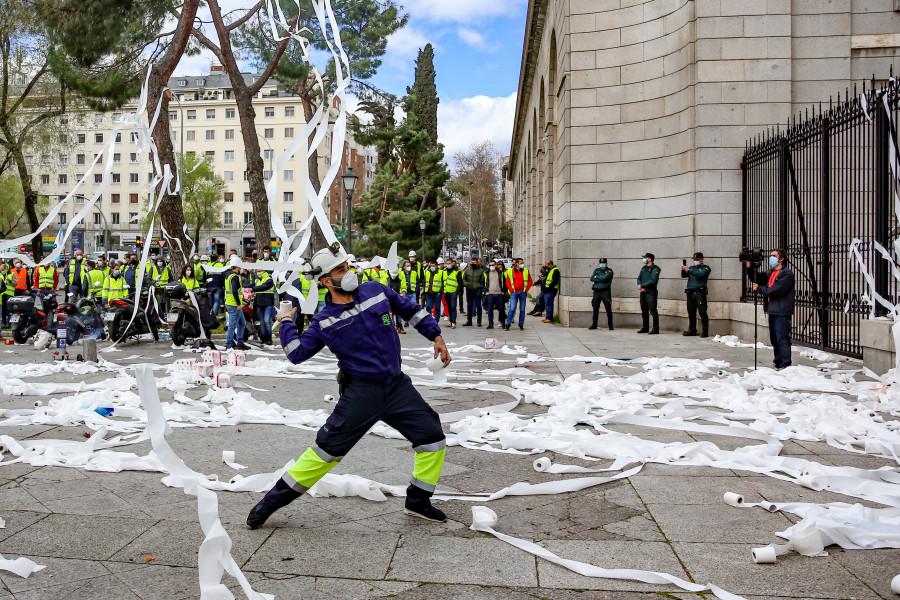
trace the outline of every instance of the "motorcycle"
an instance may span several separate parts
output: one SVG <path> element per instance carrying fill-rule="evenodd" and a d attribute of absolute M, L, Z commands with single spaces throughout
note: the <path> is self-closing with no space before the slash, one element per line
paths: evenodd
<path fill-rule="evenodd" d="M 93 337 L 97 339 L 105 339 L 106 335 L 101 311 L 97 299 L 92 296 L 79 298 L 73 302 L 73 294 L 69 292 L 67 301 L 59 305 L 54 312 L 53 323 L 60 323 L 59 315 L 64 314 L 66 341 L 67 345 L 72 345 L 83 337 Z M 55 327 L 54 333 L 58 339 L 61 328 Z"/>
<path fill-rule="evenodd" d="M 107 324 L 109 336 L 116 344 L 130 337 L 136 337 L 149 333 L 153 335 L 154 341 L 158 341 L 160 321 L 154 300 L 150 294 L 150 290 L 143 289 L 140 294 L 140 300 L 137 308 L 133 298 L 124 298 L 111 300 L 109 310 L 104 316 L 104 320 Z"/>
<path fill-rule="evenodd" d="M 55 291 L 39 291 L 39 297 L 25 296 L 14 296 L 7 299 L 7 308 L 11 315 L 10 322 L 14 341 L 19 344 L 23 344 L 41 329 L 49 331 L 48 327 L 55 327 L 52 322 L 52 314 L 58 305 L 58 302 Z"/>
<path fill-rule="evenodd" d="M 166 318 L 170 330 L 173 343 L 177 346 L 184 346 L 188 338 L 195 339 L 205 338 L 209 340 L 212 331 L 220 326 L 218 319 L 211 313 L 206 290 L 201 288 L 188 291 L 185 285 L 179 281 L 165 285 L 164 292 L 169 300 L 168 312 Z"/>

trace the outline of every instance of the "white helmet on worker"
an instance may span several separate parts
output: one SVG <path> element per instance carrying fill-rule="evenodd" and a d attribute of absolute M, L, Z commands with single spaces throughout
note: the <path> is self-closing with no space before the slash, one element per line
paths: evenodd
<path fill-rule="evenodd" d="M 322 249 L 315 253 L 309 263 L 309 270 L 304 272 L 304 276 L 311 281 L 317 281 L 323 277 L 327 277 L 332 270 L 351 259 L 353 257 L 346 255 L 339 244 L 335 243 L 330 247 Z"/>
<path fill-rule="evenodd" d="M 438 257 L 436 262 L 440 265 L 445 264 L 445 261 L 443 257 Z"/>
<path fill-rule="evenodd" d="M 415 250 L 410 250 L 408 256 L 411 258 L 413 258 L 417 256 Z"/>

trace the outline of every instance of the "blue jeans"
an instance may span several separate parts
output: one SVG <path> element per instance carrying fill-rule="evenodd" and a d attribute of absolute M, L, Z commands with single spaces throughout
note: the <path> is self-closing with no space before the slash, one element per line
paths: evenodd
<path fill-rule="evenodd" d="M 224 303 L 224 288 L 209 288 L 209 299 L 211 306 L 211 310 L 213 315 L 217 315 L 219 309 Z"/>
<path fill-rule="evenodd" d="M 768 314 L 769 324 L 770 340 L 774 350 L 774 364 L 776 368 L 782 368 L 791 366 L 791 316 L 787 315 L 778 315 Z"/>
<path fill-rule="evenodd" d="M 552 292 L 544 292 L 543 294 L 546 310 L 546 319 L 552 320 L 554 311 L 554 304 L 557 294 L 556 290 Z"/>
<path fill-rule="evenodd" d="M 504 299 L 502 294 L 488 294 L 485 298 L 486 308 L 488 316 L 488 324 L 492 327 L 494 323 L 494 311 L 496 308 L 498 315 L 498 322 L 502 324 L 503 320 L 502 316 L 504 303 Z"/>
<path fill-rule="evenodd" d="M 264 342 L 271 343 L 272 339 L 272 324 L 276 311 L 276 307 L 272 305 L 270 306 L 257 306 L 257 315 L 260 320 L 260 339 Z"/>
<path fill-rule="evenodd" d="M 426 292 L 425 297 L 425 309 L 430 314 L 435 314 L 435 318 L 439 320 L 442 312 L 442 307 L 441 303 L 442 295 L 441 293 L 432 293 Z M 434 309 L 436 312 L 432 313 Z"/>
<path fill-rule="evenodd" d="M 467 308 L 468 312 L 467 317 L 468 317 L 467 322 L 470 324 L 477 313 L 477 321 L 480 326 L 482 319 L 482 291 L 477 291 L 467 290 Z"/>
<path fill-rule="evenodd" d="M 230 306 L 226 306 L 226 310 L 228 315 L 228 323 L 226 335 L 226 348 L 230 348 L 234 345 L 242 345 L 244 342 L 244 331 L 246 323 L 244 314 L 240 307 Z"/>
<path fill-rule="evenodd" d="M 316 312 L 317 313 L 324 309 L 326 305 L 325 299 L 318 301 L 317 305 Z"/>
<path fill-rule="evenodd" d="M 444 298 L 447 304 L 449 320 L 451 324 L 455 324 L 457 317 L 457 306 L 458 292 L 451 293 L 445 293 Z"/>
<path fill-rule="evenodd" d="M 508 312 L 506 324 L 511 325 L 514 319 L 516 311 L 516 305 L 519 304 L 519 325 L 523 325 L 525 320 L 526 302 L 527 297 L 525 291 L 520 292 L 512 292 L 510 296 L 510 308 Z"/>

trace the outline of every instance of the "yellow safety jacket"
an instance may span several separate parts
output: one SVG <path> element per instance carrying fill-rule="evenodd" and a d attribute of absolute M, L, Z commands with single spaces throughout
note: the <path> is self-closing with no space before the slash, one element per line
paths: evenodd
<path fill-rule="evenodd" d="M 262 273 L 253 275 L 253 283 L 254 287 L 260 286 L 267 281 L 271 279 L 271 275 L 267 272 Z M 258 295 L 265 294 L 276 294 L 276 286 L 274 285 L 269 289 L 253 293 L 254 297 Z"/>
<path fill-rule="evenodd" d="M 426 293 L 442 293 L 444 289 L 444 284 L 446 277 L 446 272 L 442 268 L 432 273 L 429 268 L 424 277 L 424 289 Z"/>
<path fill-rule="evenodd" d="M 200 285 L 196 278 L 184 276 L 179 281 L 184 284 L 187 290 L 199 289 Z"/>
<path fill-rule="evenodd" d="M 239 274 L 232 272 L 227 275 L 225 282 L 225 306 L 240 307 L 243 303 L 243 299 L 241 293 L 242 287 Z M 238 285 L 239 295 L 235 296 L 232 292 L 232 281 L 234 278 L 238 278 L 239 287 Z"/>
<path fill-rule="evenodd" d="M 171 273 L 169 267 L 166 265 L 161 269 L 154 264 L 151 267 L 151 278 L 153 281 L 155 286 L 161 287 L 168 283 L 171 279 Z"/>
<path fill-rule="evenodd" d="M 444 293 L 455 293 L 459 290 L 460 284 L 460 273 L 456 270 L 447 272 L 445 269 L 445 274 Z"/>
<path fill-rule="evenodd" d="M 38 272 L 38 288 L 44 290 L 52 290 L 54 287 L 54 282 L 56 270 L 54 266 L 40 266 L 37 268 Z"/>
<path fill-rule="evenodd" d="M 86 273 L 89 280 L 88 293 L 90 295 L 99 295 L 102 297 L 104 295 L 104 285 L 106 277 L 103 272 L 97 269 L 92 269 Z"/>
<path fill-rule="evenodd" d="M 2 296 L 13 296 L 15 292 L 16 280 L 16 276 L 11 272 L 3 273 L 3 277 L 5 282 L 5 287 Z"/>
<path fill-rule="evenodd" d="M 125 278 L 121 275 L 117 278 L 111 276 L 106 279 L 104 289 L 105 295 L 105 299 L 107 303 L 117 299 L 127 298 L 128 294 Z"/>
<path fill-rule="evenodd" d="M 400 287 L 400 293 L 409 294 L 413 294 L 416 292 L 418 280 L 418 274 L 415 270 L 411 270 L 408 274 L 405 270 L 400 272 L 399 276 L 401 284 Z"/>

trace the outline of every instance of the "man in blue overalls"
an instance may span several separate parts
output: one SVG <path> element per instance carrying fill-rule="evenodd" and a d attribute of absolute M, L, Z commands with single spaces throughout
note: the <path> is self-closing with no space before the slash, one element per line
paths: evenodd
<path fill-rule="evenodd" d="M 415 454 L 413 476 L 407 491 L 404 513 L 437 522 L 447 521 L 445 514 L 432 506 L 430 501 L 442 469 L 446 443 L 438 415 L 423 399 L 413 386 L 409 377 L 401 372 L 400 341 L 390 313 L 398 314 L 434 344 L 434 357 L 440 356 L 445 368 L 451 360 L 438 323 L 410 297 L 403 297 L 378 281 L 370 281 L 360 285 L 357 274 L 349 268 L 346 255 L 335 245 L 314 254 L 306 275 L 327 289 L 326 306 L 313 319 L 307 330 L 300 335 L 293 321 L 296 308 L 278 314 L 280 341 L 289 360 L 296 365 L 310 358 L 327 346 L 338 359 L 340 399 L 316 437 L 316 443 L 309 448 L 250 512 L 246 522 L 251 529 L 261 527 L 272 513 L 296 499 L 336 465 L 371 427 L 379 420 L 395 428 L 412 443 Z"/>

